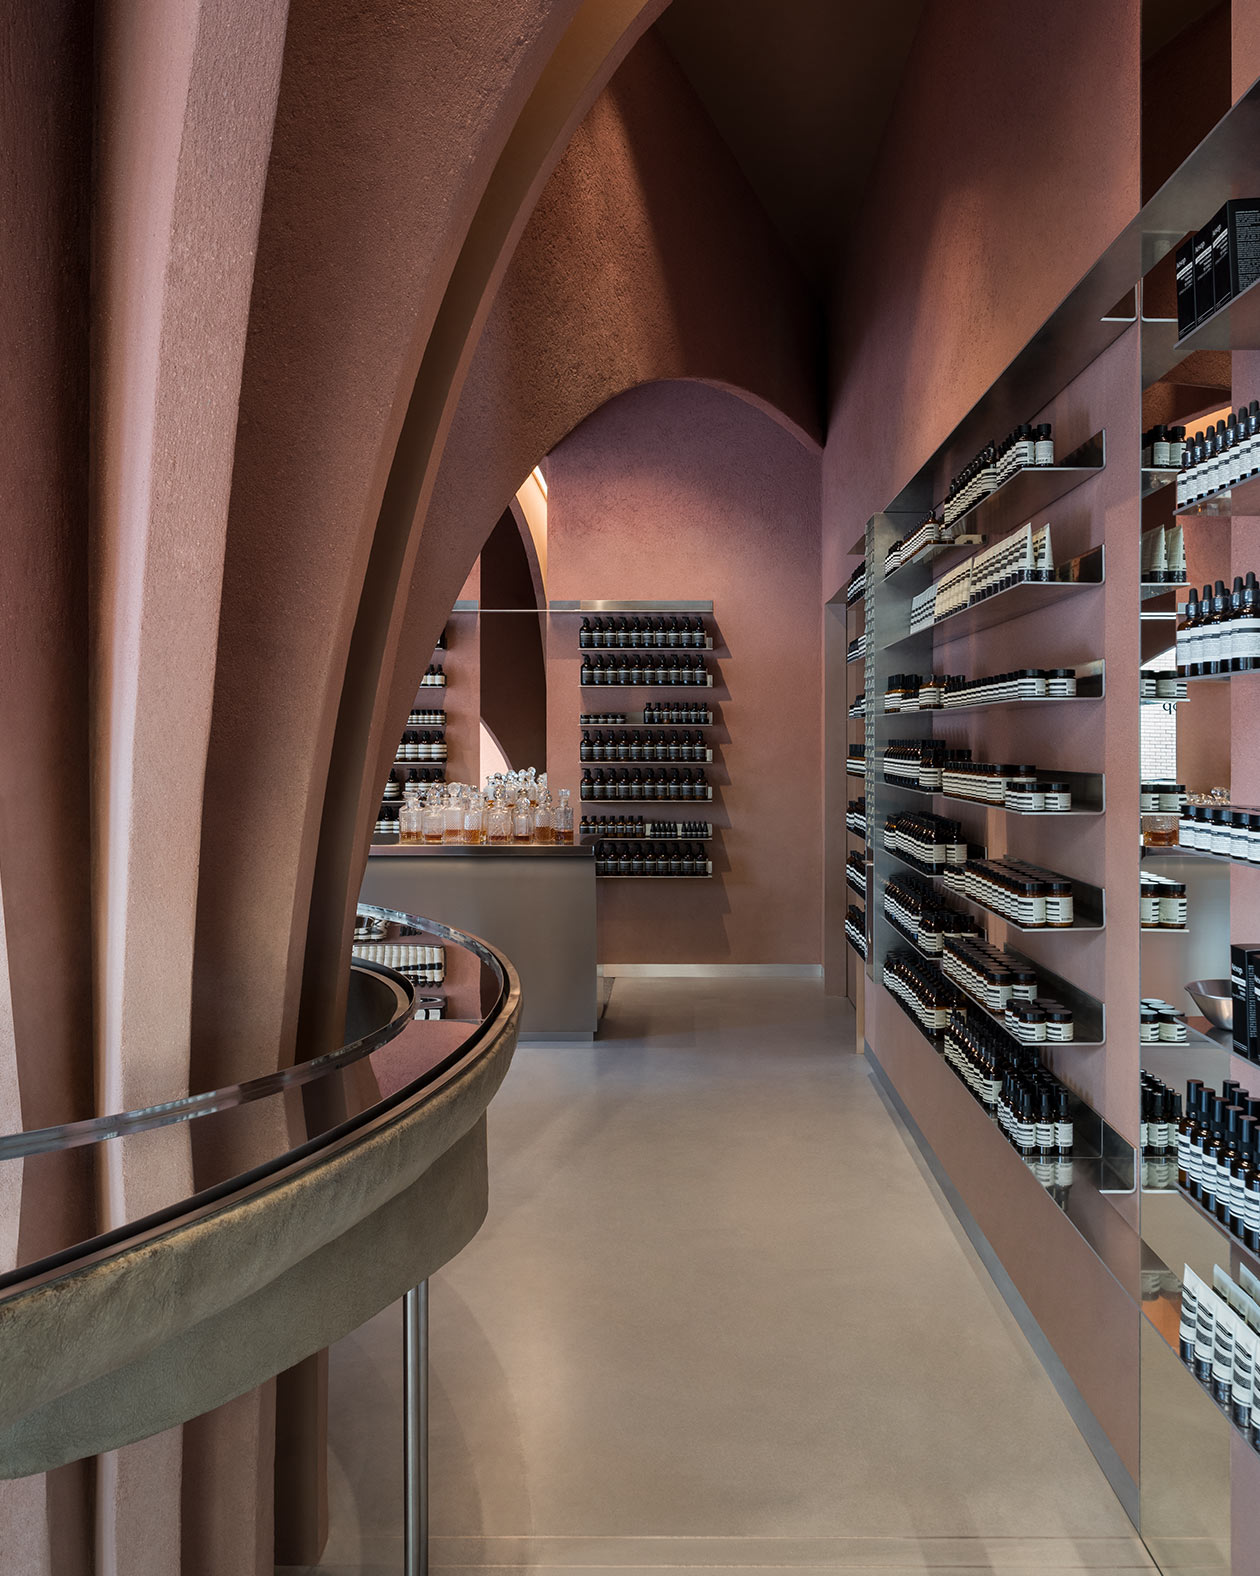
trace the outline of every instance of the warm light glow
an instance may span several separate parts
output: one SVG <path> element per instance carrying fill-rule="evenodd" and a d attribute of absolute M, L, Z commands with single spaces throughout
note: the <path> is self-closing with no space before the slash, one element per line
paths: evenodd
<path fill-rule="evenodd" d="M 532 539 L 543 583 L 544 599 L 546 594 L 547 568 L 547 533 L 548 499 L 546 484 L 539 467 L 535 467 L 517 492 L 516 499 Z"/>

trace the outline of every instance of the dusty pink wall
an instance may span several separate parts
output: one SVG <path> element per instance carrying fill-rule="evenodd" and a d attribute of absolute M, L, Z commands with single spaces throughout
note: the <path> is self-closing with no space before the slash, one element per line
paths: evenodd
<path fill-rule="evenodd" d="M 700 383 L 645 384 L 609 402 L 553 450 L 547 461 L 549 592 L 552 599 L 712 599 L 717 682 L 713 690 L 680 692 L 711 698 L 717 718 L 711 779 L 718 785 L 711 817 L 723 829 L 712 846 L 717 879 L 710 883 L 604 882 L 599 893 L 599 957 L 605 962 L 817 963 L 821 958 L 821 621 L 818 603 L 819 463 L 817 453 L 741 400 Z M 632 710 L 667 692 L 579 688 L 578 620 L 552 616 L 549 640 L 548 768 L 553 783 L 579 789 L 579 715 L 582 710 Z M 709 818 L 709 808 L 642 807 L 665 818 Z"/>
<path fill-rule="evenodd" d="M 1000 0 L 979 0 L 965 7 L 928 0 L 860 221 L 858 262 L 834 294 L 835 321 L 842 325 L 831 372 L 833 393 L 824 479 L 823 595 L 841 588 L 843 551 L 870 514 L 886 506 L 1131 217 L 1138 205 L 1138 0 L 1107 0 L 1085 7 L 1072 0 L 1049 0 L 1030 27 L 1027 13 Z M 1055 59 L 1072 63 L 1070 70 L 1047 70 L 1047 45 L 1052 39 Z"/>
<path fill-rule="evenodd" d="M 987 0 L 965 10 L 929 0 L 860 223 L 870 242 L 836 296 L 837 320 L 845 325 L 832 373 L 833 397 L 823 482 L 823 595 L 842 587 L 846 549 L 869 516 L 889 503 L 1136 210 L 1138 203 L 1138 5 L 1132 0 L 1082 7 L 1054 0 L 1031 30 L 1015 8 Z M 1116 464 L 1055 513 L 1057 554 L 1108 538 L 1107 620 L 1100 637 L 1096 603 L 1008 628 L 995 638 L 953 644 L 950 671 L 1001 671 L 1019 651 L 1057 650 L 1061 661 L 1092 655 L 1136 662 L 1137 621 L 1124 587 L 1138 524 L 1136 508 L 1124 504 L 1132 473 Z M 1051 764 L 1097 770 L 1109 765 L 1107 828 L 1075 826 L 1069 847 L 1061 850 L 1048 828 L 992 829 L 990 837 L 1009 836 L 1012 851 L 1087 879 L 1106 868 L 1111 935 L 1136 933 L 1136 868 L 1128 790 L 1137 737 L 1136 706 L 1104 727 L 1101 715 L 1076 723 L 1070 749 L 1062 741 Z M 1137 969 L 1128 949 L 1081 937 L 1065 939 L 1069 954 L 1044 952 L 1047 964 L 1109 1000 L 1109 1051 L 1077 1056 L 1073 1082 L 1124 1131 L 1136 1130 L 1136 1054 L 1120 1055 L 1137 995 Z M 1068 446 L 1106 425 L 1111 455 L 1123 457 L 1137 437 L 1135 347 L 1126 339 L 1103 358 L 1047 411 Z M 1049 752 L 1015 713 L 966 727 L 971 738 L 1039 763 Z M 867 1038 L 878 1043 L 880 992 L 867 997 Z M 1045 70 L 1044 40 L 1073 63 L 1070 72 Z M 932 88 L 943 79 L 959 88 L 944 100 Z M 1026 950 L 1037 956 L 1051 944 L 1033 940 Z M 828 829 L 829 847 L 843 827 Z"/>

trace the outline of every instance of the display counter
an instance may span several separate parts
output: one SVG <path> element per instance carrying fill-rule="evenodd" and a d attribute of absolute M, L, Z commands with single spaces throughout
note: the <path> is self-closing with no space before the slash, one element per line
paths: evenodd
<path fill-rule="evenodd" d="M 361 894 L 362 902 L 424 915 L 475 934 L 506 955 L 519 973 L 523 998 L 522 1039 L 592 1039 L 598 1022 L 595 867 L 589 845 L 486 845 L 377 843 L 372 845 Z"/>

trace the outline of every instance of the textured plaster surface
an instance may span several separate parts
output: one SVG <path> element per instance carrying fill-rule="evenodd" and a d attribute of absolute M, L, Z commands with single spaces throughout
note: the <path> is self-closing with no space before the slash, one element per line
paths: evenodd
<path fill-rule="evenodd" d="M 716 759 L 704 769 L 716 788 L 712 805 L 642 806 L 639 813 L 664 819 L 712 819 L 720 829 L 710 846 L 716 878 L 709 882 L 602 881 L 599 887 L 599 957 L 603 963 L 815 963 L 821 960 L 821 616 L 818 602 L 819 462 L 817 452 L 732 394 L 689 381 L 646 384 L 606 404 L 552 451 L 548 461 L 550 595 L 561 600 L 712 600 L 715 650 L 705 658 L 716 674 L 712 691 L 679 691 L 679 699 L 712 702 L 718 723 L 707 731 Z M 576 814 L 598 815 L 608 807 L 579 801 L 579 714 L 585 710 L 638 710 L 646 698 L 670 700 L 670 691 L 581 689 L 576 618 L 552 616 L 548 644 L 548 763 L 551 782 L 572 788 Z"/>

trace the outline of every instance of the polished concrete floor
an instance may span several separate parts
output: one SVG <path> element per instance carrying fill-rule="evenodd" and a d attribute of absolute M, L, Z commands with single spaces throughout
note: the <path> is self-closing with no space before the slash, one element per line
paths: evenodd
<path fill-rule="evenodd" d="M 490 1116 L 492 1209 L 482 1233 L 432 1284 L 434 1565 L 509 1575 L 518 1568 L 570 1576 L 780 1571 L 1001 1573 L 1127 1572 L 1152 1569 L 1130 1524 L 1040 1366 L 853 1046 L 853 1014 L 810 981 L 617 980 L 596 1046 L 523 1046 Z M 400 1572 L 400 1318 L 395 1308 L 334 1349 L 331 1373 L 332 1531 L 321 1573 Z"/>

